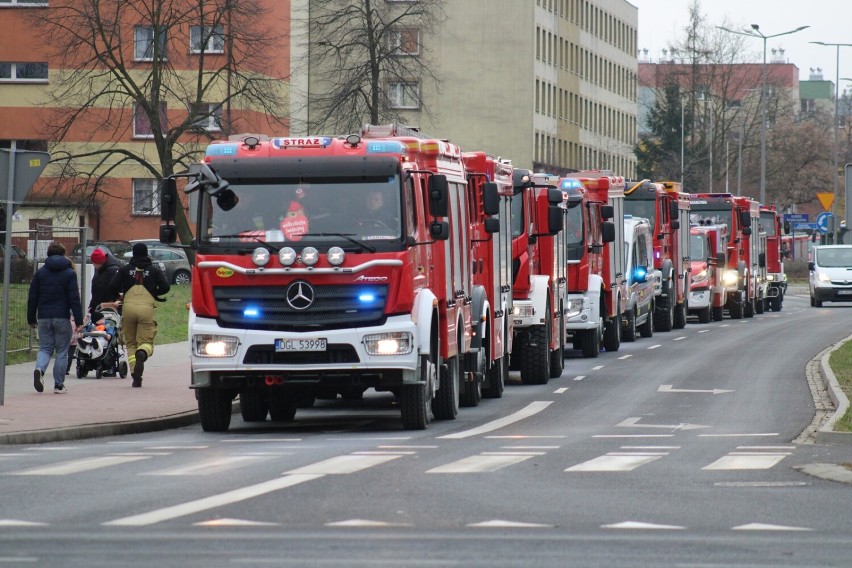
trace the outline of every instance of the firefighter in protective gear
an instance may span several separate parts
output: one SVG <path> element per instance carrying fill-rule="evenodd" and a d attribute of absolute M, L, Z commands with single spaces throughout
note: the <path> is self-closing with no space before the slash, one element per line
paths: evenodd
<path fill-rule="evenodd" d="M 128 362 L 132 372 L 132 387 L 141 387 L 144 364 L 153 354 L 155 336 L 157 332 L 157 323 L 155 317 L 156 302 L 165 302 L 161 297 L 171 289 L 163 271 L 149 258 L 147 246 L 143 243 L 136 243 L 132 249 L 132 257 L 128 264 L 120 268 L 110 282 L 109 287 L 114 293 L 123 294 L 121 327 L 128 355 Z"/>

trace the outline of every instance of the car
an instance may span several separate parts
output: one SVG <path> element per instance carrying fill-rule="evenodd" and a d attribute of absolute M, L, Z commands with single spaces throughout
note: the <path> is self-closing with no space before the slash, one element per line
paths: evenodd
<path fill-rule="evenodd" d="M 158 242 L 155 245 L 146 243 L 148 246 L 148 254 L 153 262 L 157 263 L 170 283 L 180 285 L 189 284 L 191 281 L 191 269 L 187 255 L 182 249 L 165 245 Z M 132 257 L 132 250 L 125 253 L 122 258 L 127 263 Z"/>
<path fill-rule="evenodd" d="M 811 259 L 808 263 L 810 306 L 815 307 L 821 307 L 824 301 L 841 302 L 852 302 L 852 245 L 819 245 L 812 248 Z"/>
<path fill-rule="evenodd" d="M 125 253 L 131 251 L 132 245 L 129 241 L 111 240 L 95 240 L 91 241 L 87 241 L 85 255 L 81 255 L 82 249 L 82 242 L 75 245 L 69 256 L 70 260 L 76 264 L 80 264 L 84 259 L 88 264 L 92 253 L 95 249 L 99 248 L 110 254 L 117 259 L 122 259 Z"/>
<path fill-rule="evenodd" d="M 10 283 L 22 283 L 29 282 L 32 278 L 34 271 L 34 263 L 19 246 L 12 245 L 10 259 Z M 5 246 L 0 244 L 0 278 L 3 278 L 3 271 L 5 259 Z"/>
<path fill-rule="evenodd" d="M 647 218 L 634 217 L 630 215 L 624 215 L 627 277 L 626 307 L 623 320 L 622 339 L 629 342 L 636 341 L 637 329 L 642 337 L 652 337 L 655 289 L 661 285 L 660 272 L 655 272 L 653 266 L 653 251 L 652 230 L 650 222 Z"/>

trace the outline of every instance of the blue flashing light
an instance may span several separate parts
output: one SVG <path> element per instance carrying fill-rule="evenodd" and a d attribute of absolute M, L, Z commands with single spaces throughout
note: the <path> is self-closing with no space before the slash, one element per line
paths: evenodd
<path fill-rule="evenodd" d="M 576 179 L 567 178 L 569 179 L 563 179 L 561 183 L 561 189 L 565 190 L 570 189 L 579 189 L 583 188 L 582 182 Z"/>
<path fill-rule="evenodd" d="M 634 268 L 632 280 L 635 282 L 645 282 L 647 277 L 647 268 L 643 266 L 638 266 Z"/>
<path fill-rule="evenodd" d="M 380 142 L 367 142 L 366 154 L 390 153 L 399 154 L 403 154 L 405 147 L 401 142 L 395 141 L 384 141 Z"/>
<path fill-rule="evenodd" d="M 237 154 L 238 146 L 236 143 L 227 143 L 225 144 L 212 144 L 207 147 L 206 152 L 206 156 L 232 156 Z"/>
<path fill-rule="evenodd" d="M 376 298 L 375 294 L 371 292 L 364 292 L 358 295 L 358 300 L 362 303 L 371 303 L 375 302 Z"/>
<path fill-rule="evenodd" d="M 260 317 L 260 310 L 255 307 L 246 307 L 243 311 L 243 316 L 247 318 L 256 318 Z"/>

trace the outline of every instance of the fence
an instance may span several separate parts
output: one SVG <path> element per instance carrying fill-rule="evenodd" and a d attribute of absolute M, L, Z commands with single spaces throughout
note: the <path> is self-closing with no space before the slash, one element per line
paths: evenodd
<path fill-rule="evenodd" d="M 7 342 L 6 353 L 37 350 L 38 346 L 37 334 L 27 323 L 27 305 L 30 282 L 35 271 L 44 262 L 49 244 L 54 241 L 64 244 L 69 258 L 73 250 L 86 250 L 77 245 L 85 245 L 89 230 L 84 228 L 45 226 L 39 226 L 34 230 L 13 232 L 11 236 L 10 273 L 10 287 L 0 295 L 0 310 L 8 297 Z M 92 265 L 80 262 L 82 257 L 76 258 L 70 257 L 78 277 L 84 309 L 90 297 L 90 284 L 93 272 Z M 0 230 L 0 279 L 3 279 L 3 255 L 5 255 L 5 232 Z"/>

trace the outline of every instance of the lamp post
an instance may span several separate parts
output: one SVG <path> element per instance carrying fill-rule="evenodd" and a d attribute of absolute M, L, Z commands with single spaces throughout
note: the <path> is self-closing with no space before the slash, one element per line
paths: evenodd
<path fill-rule="evenodd" d="M 766 66 L 767 40 L 776 37 L 792 34 L 806 29 L 811 26 L 801 26 L 795 29 L 776 34 L 766 35 L 760 31 L 759 25 L 755 24 L 751 24 L 751 30 L 736 31 L 720 26 L 716 26 L 717 28 L 730 33 L 763 39 L 763 61 L 761 69 L 761 88 L 760 101 L 761 123 L 761 143 L 760 166 L 760 203 L 766 203 L 766 92 Z"/>
<path fill-rule="evenodd" d="M 839 73 L 840 47 L 852 47 L 852 44 L 846 43 L 832 43 L 816 41 L 810 43 L 825 46 L 831 46 L 836 48 L 836 71 L 833 130 L 834 142 L 833 152 L 834 156 L 833 163 L 833 190 L 832 213 L 832 230 L 831 235 L 833 243 L 837 242 L 837 237 L 840 225 L 837 215 L 838 181 L 838 150 L 839 144 L 838 140 L 839 118 L 838 110 L 839 90 Z"/>

